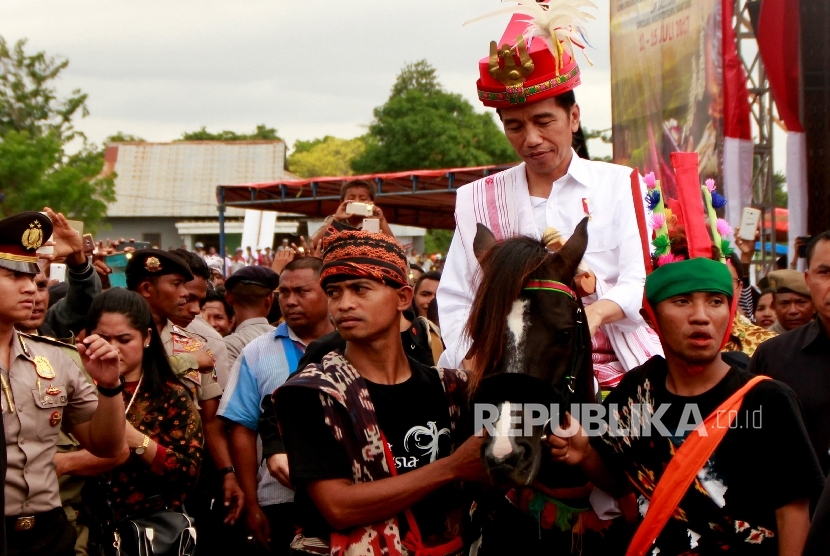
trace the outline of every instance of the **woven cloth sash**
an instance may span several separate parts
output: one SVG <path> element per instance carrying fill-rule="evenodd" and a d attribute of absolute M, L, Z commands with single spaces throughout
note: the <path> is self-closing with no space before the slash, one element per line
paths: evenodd
<path fill-rule="evenodd" d="M 755 376 L 731 396 L 713 412 L 686 438 L 670 461 L 652 494 L 646 515 L 636 532 L 626 552 L 626 556 L 643 556 L 648 552 L 668 521 L 674 513 L 698 473 L 710 458 L 732 424 L 747 392 L 760 382 L 771 378 L 766 376 Z M 726 413 L 728 423 L 719 422 L 719 416 Z"/>

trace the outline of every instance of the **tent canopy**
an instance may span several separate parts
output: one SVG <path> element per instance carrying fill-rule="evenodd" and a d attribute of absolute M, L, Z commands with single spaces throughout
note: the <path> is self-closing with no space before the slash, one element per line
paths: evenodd
<path fill-rule="evenodd" d="M 352 176 L 323 177 L 306 179 L 283 180 L 263 183 L 221 185 L 217 187 L 217 198 L 220 208 L 229 207 L 297 213 L 316 218 L 321 218 L 335 213 L 340 203 L 340 191 L 343 184 L 358 181 L 370 181 L 375 183 L 377 188 L 376 203 L 383 209 L 385 218 L 391 223 L 437 229 L 454 229 L 455 192 L 458 187 L 506 169 L 513 165 L 500 165 L 434 170 L 420 170 Z"/>

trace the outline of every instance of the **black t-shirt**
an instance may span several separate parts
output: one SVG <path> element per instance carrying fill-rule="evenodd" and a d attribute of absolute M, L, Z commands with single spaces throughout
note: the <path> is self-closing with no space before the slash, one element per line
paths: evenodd
<path fill-rule="evenodd" d="M 396 465 L 397 473 L 402 474 L 424 466 L 450 454 L 451 447 L 449 410 L 446 395 L 436 370 L 409 359 L 412 375 L 406 382 L 394 385 L 383 385 L 366 382 L 380 428 L 390 446 Z M 351 464 L 344 449 L 334 437 L 324 418 L 323 410 L 318 391 L 296 386 L 290 394 L 280 397 L 278 411 L 293 484 L 296 488 L 295 503 L 297 522 L 306 537 L 328 538 L 331 529 L 308 495 L 306 486 L 309 482 L 335 478 L 351 479 Z M 411 508 L 424 538 L 443 533 L 445 519 L 455 504 L 455 491 L 451 485 L 433 492 Z M 402 530 L 406 529 L 405 519 L 401 521 Z"/>
<path fill-rule="evenodd" d="M 790 388 L 776 381 L 763 381 L 747 393 L 734 422 L 680 503 L 679 510 L 686 520 L 670 519 L 655 543 L 662 554 L 710 554 L 727 550 L 729 554 L 777 554 L 777 543 L 775 510 L 796 500 L 807 498 L 814 502 L 822 490 L 823 478 L 804 426 L 796 397 Z M 648 406 L 659 410 L 663 404 L 670 404 L 660 420 L 668 431 L 668 437 L 653 426 L 650 435 L 621 437 L 606 434 L 590 439 L 609 470 L 624 472 L 639 496 L 641 515 L 647 508 L 648 500 L 642 493 L 651 494 L 676 449 L 694 428 L 695 408 L 699 411 L 698 423 L 753 377 L 747 371 L 732 367 L 721 381 L 707 392 L 691 398 L 673 395 L 666 387 L 667 365 L 663 358 L 654 357 L 644 365 L 629 372 L 605 401 L 606 408 L 616 407 L 619 412 L 620 430 L 628 428 L 632 408 Z M 728 426 L 728 417 L 724 416 L 724 426 Z"/>
<path fill-rule="evenodd" d="M 428 337 L 429 331 L 422 319 L 417 319 L 411 311 L 404 311 L 404 315 L 411 323 L 408 329 L 401 334 L 404 350 L 407 356 L 427 366 L 431 366 L 435 364 Z M 270 396 L 265 396 L 261 404 L 261 412 L 258 424 L 258 431 L 262 440 L 265 458 L 277 453 L 284 453 L 284 448 Z M 297 372 L 312 364 L 320 364 L 324 356 L 333 351 L 338 350 L 342 352 L 346 346 L 346 342 L 342 337 L 336 330 L 311 342 L 307 347 L 302 358 L 298 361 Z"/>

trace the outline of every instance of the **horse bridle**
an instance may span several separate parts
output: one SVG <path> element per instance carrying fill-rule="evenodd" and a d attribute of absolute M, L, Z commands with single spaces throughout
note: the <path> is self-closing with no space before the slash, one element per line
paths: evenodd
<path fill-rule="evenodd" d="M 577 374 L 583 365 L 584 357 L 584 352 L 582 348 L 584 340 L 584 312 L 581 299 L 571 287 L 559 281 L 544 280 L 529 280 L 523 288 L 523 291 L 547 291 L 567 296 L 577 304 L 575 319 L 574 344 L 575 348 L 571 353 L 565 378 L 566 386 L 562 391 L 563 404 L 570 412 L 570 396 L 575 392 L 574 385 Z M 562 412 L 560 421 L 564 420 L 565 414 Z M 546 429 L 550 420 L 545 425 Z M 559 424 L 564 425 L 564 421 Z"/>

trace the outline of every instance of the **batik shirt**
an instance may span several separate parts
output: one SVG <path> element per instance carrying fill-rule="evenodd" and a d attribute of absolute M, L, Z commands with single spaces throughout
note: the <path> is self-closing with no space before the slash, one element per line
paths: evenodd
<path fill-rule="evenodd" d="M 695 555 L 722 554 L 777 554 L 776 510 L 799 499 L 814 499 L 820 494 L 823 478 L 802 421 L 797 400 L 791 389 L 779 382 L 768 380 L 757 385 L 747 393 L 734 422 L 709 460 L 700 471 L 657 540 L 650 554 Z M 642 366 L 630 371 L 604 402 L 607 410 L 617 418 L 617 430 L 639 430 L 643 434 L 605 434 L 590 439 L 608 469 L 624 473 L 638 496 L 641 517 L 647 512 L 650 498 L 668 463 L 690 432 L 753 375 L 734 366 L 714 388 L 698 396 L 684 397 L 672 394 L 666 389 L 667 365 L 663 358 L 655 357 Z M 650 434 L 641 427 L 632 426 L 632 422 L 645 423 L 644 414 L 654 415 L 656 411 L 664 430 L 652 423 Z M 724 426 L 728 426 L 728 417 L 724 416 Z"/>
<path fill-rule="evenodd" d="M 160 394 L 154 396 L 147 390 L 139 390 L 127 415 L 127 421 L 140 432 L 146 434 L 159 445 L 154 459 L 149 465 L 132 451 L 128 461 L 112 470 L 112 507 L 117 520 L 137 514 L 182 506 L 186 496 L 195 486 L 203 456 L 203 433 L 199 413 L 187 390 L 182 385 L 167 383 Z M 136 384 L 131 382 L 123 392 L 126 406 L 135 391 Z"/>
<path fill-rule="evenodd" d="M 768 330 L 756 325 L 746 318 L 741 315 L 736 315 L 730 335 L 729 341 L 722 351 L 740 351 L 751 357 L 759 345 L 765 341 L 777 336 L 776 332 Z"/>

